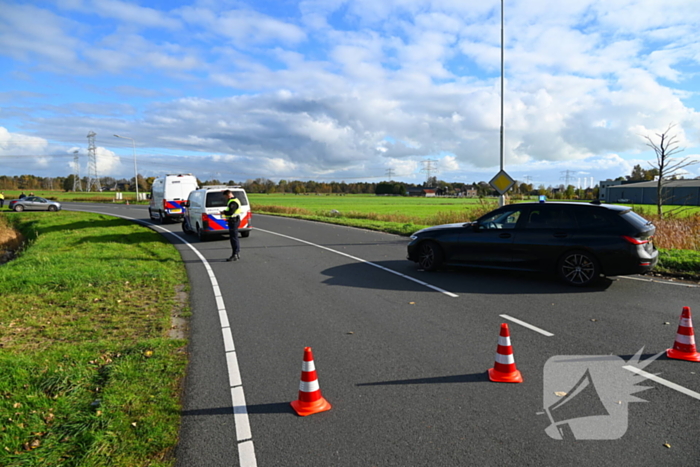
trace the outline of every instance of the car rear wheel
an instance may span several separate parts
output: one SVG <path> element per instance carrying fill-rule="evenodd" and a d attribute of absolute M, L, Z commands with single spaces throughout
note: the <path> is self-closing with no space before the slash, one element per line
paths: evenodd
<path fill-rule="evenodd" d="M 250 231 L 241 231 L 240 234 L 242 238 L 246 238 L 249 237 L 250 233 Z"/>
<path fill-rule="evenodd" d="M 558 264 L 558 274 L 563 281 L 573 286 L 586 286 L 595 283 L 600 277 L 600 268 L 596 259 L 589 253 L 582 251 L 572 251 L 564 254 L 561 258 Z"/>
<path fill-rule="evenodd" d="M 198 237 L 200 241 L 205 241 L 207 240 L 207 236 L 205 232 L 201 229 L 199 225 L 197 225 L 196 230 Z"/>
<path fill-rule="evenodd" d="M 168 221 L 163 211 L 159 211 L 159 223 L 163 225 L 168 223 Z"/>
<path fill-rule="evenodd" d="M 57 207 L 53 205 L 51 205 L 48 207 L 48 211 L 55 212 L 53 211 L 57 211 Z"/>
<path fill-rule="evenodd" d="M 14 211 L 19 212 L 24 211 L 24 206 L 20 205 L 15 205 L 13 209 Z"/>
<path fill-rule="evenodd" d="M 444 257 L 443 253 L 439 245 L 431 241 L 422 243 L 419 247 L 418 263 L 421 268 L 427 271 L 436 271 L 442 264 Z"/>

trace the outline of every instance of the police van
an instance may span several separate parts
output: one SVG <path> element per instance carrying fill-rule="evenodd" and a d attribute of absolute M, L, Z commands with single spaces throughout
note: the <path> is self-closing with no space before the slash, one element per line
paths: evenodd
<path fill-rule="evenodd" d="M 239 186 L 216 186 L 206 186 L 190 193 L 185 205 L 185 211 L 182 228 L 185 233 L 198 235 L 199 239 L 203 241 L 210 237 L 229 233 L 227 220 L 221 215 L 221 211 L 226 210 L 228 201 L 222 193 L 229 189 L 241 204 L 239 232 L 241 237 L 248 237 L 252 229 L 251 221 L 252 214 L 245 190 Z"/>
<path fill-rule="evenodd" d="M 150 194 L 149 213 L 150 218 L 164 224 L 170 221 L 177 221 L 182 220 L 184 214 L 183 205 L 191 191 L 198 189 L 197 178 L 191 174 L 168 174 L 154 180 Z"/>

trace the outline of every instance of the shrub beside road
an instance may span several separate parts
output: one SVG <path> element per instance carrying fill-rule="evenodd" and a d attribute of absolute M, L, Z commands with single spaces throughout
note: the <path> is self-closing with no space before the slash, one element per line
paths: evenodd
<path fill-rule="evenodd" d="M 0 231 L 13 227 L 22 233 L 29 244 L 18 257 L 0 267 L 0 420 L 0 466 L 34 466 L 63 465 L 168 466 L 174 464 L 170 450 L 176 445 L 180 414 L 179 391 L 186 364 L 185 340 L 171 337 L 171 317 L 187 313 L 185 268 L 176 249 L 158 233 L 129 221 L 108 216 L 64 211 L 58 214 L 36 213 L 0 213 Z"/>

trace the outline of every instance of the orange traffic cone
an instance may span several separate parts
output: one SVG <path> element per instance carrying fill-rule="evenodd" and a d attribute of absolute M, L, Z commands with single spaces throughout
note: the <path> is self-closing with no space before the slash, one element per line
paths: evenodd
<path fill-rule="evenodd" d="M 299 399 L 295 401 L 291 402 L 291 406 L 299 416 L 305 416 L 329 410 L 331 409 L 331 404 L 326 401 L 322 396 L 318 381 L 313 358 L 312 349 L 305 346 L 304 353 L 299 391 Z"/>
<path fill-rule="evenodd" d="M 667 357 L 674 359 L 678 359 L 690 361 L 700 362 L 700 353 L 697 352 L 694 336 L 694 331 L 692 321 L 691 312 L 689 307 L 683 307 L 676 338 L 672 349 L 667 349 Z"/>
<path fill-rule="evenodd" d="M 516 367 L 511 346 L 509 329 L 507 323 L 502 323 L 501 326 L 494 367 L 488 370 L 489 379 L 494 382 L 517 383 L 522 383 L 523 379 L 520 372 Z"/>

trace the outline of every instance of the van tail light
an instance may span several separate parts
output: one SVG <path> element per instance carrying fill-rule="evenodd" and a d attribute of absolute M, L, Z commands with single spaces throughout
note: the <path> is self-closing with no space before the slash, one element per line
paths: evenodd
<path fill-rule="evenodd" d="M 203 213 L 201 217 L 202 217 L 202 228 L 206 230 L 210 229 L 209 228 L 209 219 L 207 215 Z"/>
<path fill-rule="evenodd" d="M 636 245 L 641 245 L 649 243 L 650 239 L 640 239 L 628 236 L 622 236 L 622 238 L 626 240 L 629 243 Z"/>

